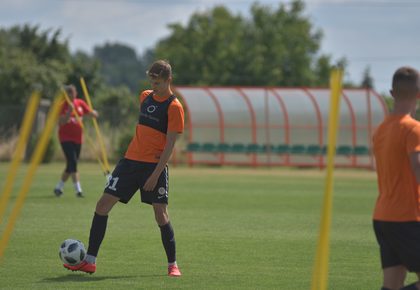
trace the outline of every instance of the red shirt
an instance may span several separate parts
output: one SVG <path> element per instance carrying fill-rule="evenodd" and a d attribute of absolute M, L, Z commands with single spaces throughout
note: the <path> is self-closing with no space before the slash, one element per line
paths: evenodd
<path fill-rule="evenodd" d="M 64 124 L 59 126 L 58 134 L 60 142 L 73 142 L 77 144 L 83 144 L 83 138 L 82 136 L 83 130 L 81 126 L 78 122 L 73 111 L 68 122 Z M 72 101 L 74 106 L 80 119 L 82 120 L 82 116 L 91 112 L 91 110 L 87 104 L 81 99 L 76 98 Z M 60 114 L 60 116 L 65 116 L 69 108 L 67 102 L 65 102 L 62 107 Z"/>

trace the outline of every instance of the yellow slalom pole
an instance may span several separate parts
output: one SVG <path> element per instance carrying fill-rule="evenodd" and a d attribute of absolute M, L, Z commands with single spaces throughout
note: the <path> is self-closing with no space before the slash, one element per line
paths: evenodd
<path fill-rule="evenodd" d="M 37 110 L 40 100 L 40 96 L 39 92 L 33 92 L 28 102 L 25 113 L 23 121 L 19 133 L 19 137 L 15 151 L 13 155 L 9 170 L 7 175 L 6 180 L 2 194 L 0 198 L 0 225 L 2 224 L 3 218 L 7 204 L 8 204 L 16 175 L 19 167 L 21 163 L 23 153 L 29 137 L 31 129 Z"/>
<path fill-rule="evenodd" d="M 1 237 L 0 244 L 0 261 L 3 256 L 4 252 L 13 230 L 16 221 L 19 215 L 25 201 L 26 197 L 31 185 L 35 172 L 41 161 L 43 157 L 46 150 L 47 145 L 57 121 L 62 101 L 61 97 L 57 97 L 53 103 L 49 111 L 46 122 L 45 127 L 35 148 L 33 155 L 31 157 L 30 164 L 21 189 L 18 194 L 17 199 L 11 213 L 6 226 L 4 232 Z"/>
<path fill-rule="evenodd" d="M 69 97 L 64 89 L 62 89 L 62 92 L 67 103 L 68 103 L 69 107 L 71 107 L 77 121 L 84 130 L 84 126 L 82 121 L 76 110 Z M 95 150 L 94 152 L 95 145 L 94 143 L 89 136 L 90 135 L 86 135 L 86 138 L 88 142 L 92 149 L 92 153 L 93 152 L 95 156 L 96 154 Z M 98 161 L 104 173 L 107 174 L 109 173 L 105 167 L 105 166 L 98 156 L 96 156 Z"/>
<path fill-rule="evenodd" d="M 93 154 L 96 155 L 96 153 L 94 149 L 95 147 L 95 145 L 91 138 L 87 135 L 86 134 L 86 139 L 91 147 L 92 151 Z M 96 156 L 97 160 L 100 165 L 101 168 L 105 175 L 109 173 L 105 168 L 105 166 L 99 157 L 100 156 Z"/>
<path fill-rule="evenodd" d="M 328 272 L 329 250 L 329 241 L 332 211 L 333 183 L 334 162 L 336 147 L 337 132 L 339 125 L 339 117 L 340 101 L 342 86 L 342 78 L 343 72 L 337 69 L 332 71 L 330 79 L 330 88 L 331 92 L 329 117 L 328 134 L 327 168 L 327 172 L 323 204 L 322 208 L 320 229 L 316 255 L 312 278 L 311 290 L 326 290 L 328 283 Z"/>
<path fill-rule="evenodd" d="M 74 106 L 72 102 L 67 94 L 67 92 L 63 89 L 62 88 L 62 92 L 67 103 L 70 108 L 72 108 L 72 111 L 75 116 L 76 119 L 80 126 L 84 129 L 84 127 L 83 123 Z"/>
<path fill-rule="evenodd" d="M 103 163 L 104 163 L 106 171 L 106 174 L 110 173 L 110 168 L 106 152 L 106 150 L 103 138 L 98 125 L 96 118 L 92 118 L 92 120 L 96 133 L 99 143 L 101 151 Z M 92 103 L 91 101 L 84 78 L 82 77 L 81 76 L 80 81 L 81 85 L 84 95 L 89 106 L 92 111 L 93 109 Z"/>

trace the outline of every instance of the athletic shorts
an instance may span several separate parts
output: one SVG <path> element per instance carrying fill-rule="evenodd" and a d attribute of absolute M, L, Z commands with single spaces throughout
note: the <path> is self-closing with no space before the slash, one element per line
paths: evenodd
<path fill-rule="evenodd" d="M 168 204 L 168 196 L 169 184 L 168 167 L 166 166 L 159 177 L 158 182 L 154 190 L 148 191 L 143 190 L 143 186 L 154 170 L 158 163 L 151 163 L 135 161 L 123 158 L 119 162 L 109 178 L 104 190 L 104 192 L 120 198 L 120 202 L 124 203 L 128 203 L 135 193 L 140 190 L 142 202 L 149 204 L 155 203 Z"/>
<path fill-rule="evenodd" d="M 394 266 L 403 265 L 411 272 L 420 272 L 420 222 L 395 222 L 375 221 L 374 219 L 373 224 L 377 241 L 380 247 L 381 263 L 383 269 Z"/>
<path fill-rule="evenodd" d="M 65 172 L 68 173 L 73 173 L 77 172 L 77 162 L 80 155 L 81 149 L 81 144 L 74 143 L 74 142 L 67 141 L 65 142 L 61 142 L 61 146 L 65 156 L 66 160 L 66 165 Z"/>

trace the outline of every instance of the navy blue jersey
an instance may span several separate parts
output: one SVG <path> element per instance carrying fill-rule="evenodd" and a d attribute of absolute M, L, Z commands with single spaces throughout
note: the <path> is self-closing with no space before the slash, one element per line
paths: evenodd
<path fill-rule="evenodd" d="M 141 104 L 138 124 L 150 127 L 165 134 L 167 133 L 168 123 L 168 109 L 170 104 L 176 97 L 173 95 L 163 102 L 159 102 L 153 99 L 153 92 L 147 96 Z"/>

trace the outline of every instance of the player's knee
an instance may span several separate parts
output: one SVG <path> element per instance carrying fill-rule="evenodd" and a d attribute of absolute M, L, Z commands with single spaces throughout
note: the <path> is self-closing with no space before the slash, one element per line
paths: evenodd
<path fill-rule="evenodd" d="M 101 198 L 97 203 L 96 206 L 96 210 L 95 208 L 96 213 L 103 216 L 108 215 L 112 207 L 107 201 Z"/>
<path fill-rule="evenodd" d="M 166 210 L 161 208 L 155 208 L 155 219 L 158 225 L 162 225 L 160 226 L 167 224 L 169 222 L 169 218 L 168 214 Z"/>
<path fill-rule="evenodd" d="M 169 220 L 167 216 L 156 216 L 156 221 L 159 226 L 161 226 L 165 225 L 169 223 Z"/>
<path fill-rule="evenodd" d="M 109 210 L 108 212 L 105 206 L 104 208 L 104 205 L 99 202 L 98 202 L 95 209 L 95 212 L 99 215 L 103 216 L 108 215 L 108 214 Z"/>
<path fill-rule="evenodd" d="M 68 173 L 73 173 L 77 172 L 77 166 L 73 165 L 68 165 L 65 170 L 67 174 Z"/>

